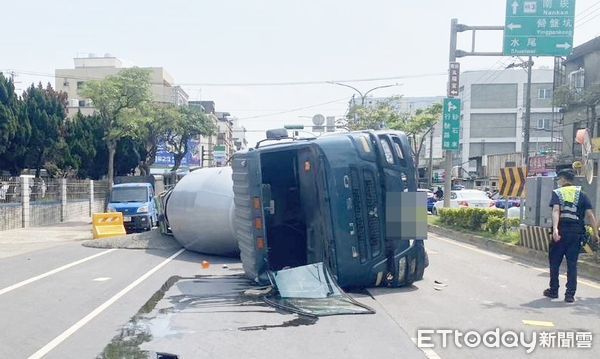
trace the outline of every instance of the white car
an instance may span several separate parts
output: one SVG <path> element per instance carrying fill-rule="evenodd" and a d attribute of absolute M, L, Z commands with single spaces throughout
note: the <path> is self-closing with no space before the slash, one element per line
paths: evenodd
<path fill-rule="evenodd" d="M 489 198 L 485 192 L 477 190 L 460 190 L 456 191 L 451 191 L 450 204 L 450 208 L 495 208 L 495 202 Z M 444 200 L 435 203 L 432 212 L 435 215 L 437 215 L 438 211 L 444 207 Z"/>

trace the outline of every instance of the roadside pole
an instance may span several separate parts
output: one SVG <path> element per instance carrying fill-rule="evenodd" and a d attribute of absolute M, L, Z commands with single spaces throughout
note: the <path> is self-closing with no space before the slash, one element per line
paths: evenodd
<path fill-rule="evenodd" d="M 529 56 L 527 66 L 527 75 L 526 98 L 526 103 L 524 123 L 524 129 L 523 133 L 524 137 L 523 142 L 523 152 L 524 166 L 529 170 L 529 146 L 530 136 L 531 114 L 531 93 L 532 71 L 532 58 L 533 57 Z"/>
<path fill-rule="evenodd" d="M 432 188 L 432 182 L 433 172 L 432 174 L 433 168 L 433 139 L 435 128 L 436 127 L 432 127 L 430 135 L 430 142 L 429 155 L 428 174 L 427 187 L 428 189 Z"/>
<path fill-rule="evenodd" d="M 452 150 L 445 150 L 445 175 L 444 198 L 444 208 L 450 208 L 450 198 L 452 179 Z M 456 62 L 457 38 L 457 31 L 458 19 L 454 18 L 451 21 L 450 38 L 449 61 L 449 69 L 451 63 Z"/>

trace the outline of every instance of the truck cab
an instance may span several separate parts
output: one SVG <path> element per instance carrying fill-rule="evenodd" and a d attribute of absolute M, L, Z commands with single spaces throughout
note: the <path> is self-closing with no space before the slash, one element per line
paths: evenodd
<path fill-rule="evenodd" d="M 395 232 L 399 227 L 389 225 L 390 208 L 401 211 L 395 198 L 404 193 L 418 192 L 412 152 L 406 134 L 394 131 L 366 131 L 337 134 L 308 140 L 288 141 L 235 153 L 232 164 L 233 172 L 235 211 L 235 229 L 245 273 L 260 283 L 268 284 L 270 272 L 322 262 L 329 269 L 341 287 L 404 286 L 422 278 L 424 270 L 428 263 L 422 236 L 409 239 Z"/>
<path fill-rule="evenodd" d="M 154 189 L 151 183 L 120 183 L 113 185 L 107 207 L 107 212 L 120 212 L 123 214 L 124 224 L 127 232 L 151 230 L 157 223 L 158 216 L 154 198 Z"/>

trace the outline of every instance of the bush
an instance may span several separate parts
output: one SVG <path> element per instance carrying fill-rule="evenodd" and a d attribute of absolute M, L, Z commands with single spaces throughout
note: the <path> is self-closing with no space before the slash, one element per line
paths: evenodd
<path fill-rule="evenodd" d="M 503 218 L 493 217 L 489 217 L 488 220 L 486 224 L 486 230 L 492 233 L 493 234 L 497 234 L 502 226 L 503 226 L 504 220 Z"/>
<path fill-rule="evenodd" d="M 517 228 L 520 224 L 519 218 L 504 219 L 505 214 L 504 210 L 475 208 L 461 208 L 457 209 L 439 209 L 439 222 L 443 225 L 474 231 L 480 231 L 484 230 L 496 235 L 506 222 L 507 228 Z"/>
<path fill-rule="evenodd" d="M 440 209 L 439 214 L 441 223 L 446 225 L 474 231 L 481 231 L 489 218 L 498 217 L 498 212 L 501 212 L 503 216 L 503 211 L 478 208 L 462 208 L 458 209 Z"/>

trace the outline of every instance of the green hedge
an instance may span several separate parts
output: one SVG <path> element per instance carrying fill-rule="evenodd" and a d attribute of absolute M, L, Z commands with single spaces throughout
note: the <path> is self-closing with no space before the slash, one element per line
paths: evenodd
<path fill-rule="evenodd" d="M 463 208 L 457 209 L 439 209 L 440 224 L 473 231 L 488 231 L 494 234 L 498 233 L 506 221 L 507 228 L 517 228 L 520 224 L 520 220 L 517 218 L 513 218 L 505 220 L 504 216 L 505 216 L 504 210 L 498 209 Z"/>

